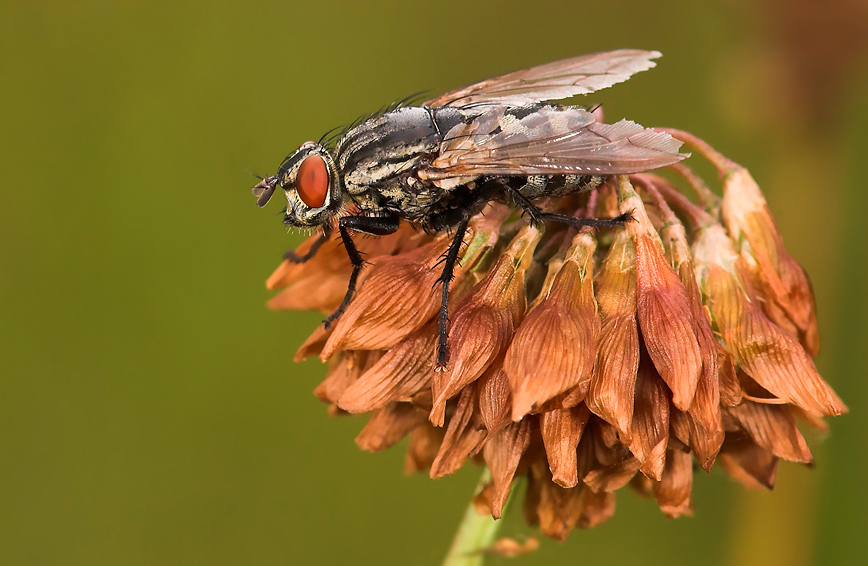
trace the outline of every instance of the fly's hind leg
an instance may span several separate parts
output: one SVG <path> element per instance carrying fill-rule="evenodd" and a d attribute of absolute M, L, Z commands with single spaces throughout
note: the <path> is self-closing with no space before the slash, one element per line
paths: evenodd
<path fill-rule="evenodd" d="M 353 230 L 377 236 L 383 236 L 397 232 L 399 225 L 399 218 L 390 216 L 386 217 L 347 216 L 340 218 L 338 225 L 340 236 L 353 267 L 344 299 L 336 310 L 324 320 L 324 326 L 327 330 L 343 313 L 349 304 L 354 294 L 359 274 L 366 262 L 351 238 L 349 230 Z"/>
<path fill-rule="evenodd" d="M 596 228 L 603 227 L 619 227 L 634 219 L 631 213 L 623 213 L 613 218 L 604 219 L 584 218 L 578 218 L 564 214 L 545 212 L 531 202 L 528 198 L 521 194 L 521 190 L 513 187 L 506 183 L 504 187 L 518 206 L 528 215 L 531 225 L 538 226 L 548 222 L 555 222 L 569 225 L 578 228 L 588 226 Z"/>

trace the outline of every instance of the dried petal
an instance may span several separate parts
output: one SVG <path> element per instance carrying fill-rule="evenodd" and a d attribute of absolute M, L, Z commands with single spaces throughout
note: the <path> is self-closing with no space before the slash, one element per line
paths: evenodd
<path fill-rule="evenodd" d="M 331 363 L 327 378 L 315 388 L 314 395 L 324 403 L 335 403 L 349 386 L 353 383 L 372 365 L 378 360 L 383 352 L 344 352 L 342 356 Z"/>
<path fill-rule="evenodd" d="M 478 379 L 507 346 L 512 338 L 525 309 L 525 273 L 531 260 L 533 251 L 540 237 L 540 232 L 534 228 L 527 227 L 522 229 L 483 281 L 470 291 L 455 310 L 450 331 L 450 365 L 445 371 L 436 372 L 433 381 L 434 403 L 430 418 L 435 425 L 443 426 L 446 401 L 461 391 L 464 387 Z"/>
<path fill-rule="evenodd" d="M 490 438 L 497 432 L 511 422 L 510 416 L 511 412 L 511 398 L 509 384 L 507 377 L 501 366 L 495 364 L 478 380 L 479 394 L 479 407 L 481 419 L 488 431 L 488 438 Z"/>
<path fill-rule="evenodd" d="M 614 492 L 609 492 L 605 491 L 595 492 L 590 489 L 582 488 L 580 505 L 582 510 L 576 526 L 585 529 L 594 527 L 608 520 L 614 515 L 615 509 L 615 497 Z"/>
<path fill-rule="evenodd" d="M 787 460 L 808 463 L 812 462 L 813 458 L 805 440 L 796 427 L 794 418 L 787 407 L 778 405 L 768 405 L 746 401 L 740 405 L 727 409 L 728 414 L 735 418 L 744 430 L 756 444 L 777 456 Z"/>
<path fill-rule="evenodd" d="M 815 356 L 819 348 L 815 302 L 810 282 L 802 267 L 786 252 L 781 235 L 758 185 L 746 169 L 739 166 L 733 166 L 723 178 L 724 192 L 721 211 L 726 226 L 733 238 L 741 244 L 740 252 L 747 263 L 757 267 L 750 270 L 755 282 L 767 299 L 765 314 L 780 326 L 787 327 L 791 321 L 798 332 L 798 338 L 810 355 Z"/>
<path fill-rule="evenodd" d="M 692 505 L 690 497 L 693 478 L 691 457 L 689 453 L 681 450 L 672 449 L 668 450 L 666 465 L 661 481 L 652 484 L 653 493 L 661 509 L 668 518 L 676 518 L 684 514 L 692 515 Z"/>
<path fill-rule="evenodd" d="M 405 456 L 404 473 L 408 474 L 422 471 L 429 470 L 434 461 L 442 443 L 445 433 L 443 428 L 433 426 L 426 421 L 416 427 L 411 433 L 407 451 Z"/>
<path fill-rule="evenodd" d="M 641 463 L 640 471 L 650 478 L 660 481 L 664 469 L 666 452 L 669 436 L 669 402 L 665 386 L 648 358 L 643 357 L 638 370 L 632 440 L 629 445 L 631 451 Z"/>
<path fill-rule="evenodd" d="M 518 329 L 504 359 L 504 369 L 509 379 L 513 397 L 512 419 L 516 421 L 553 397 L 575 387 L 586 390 L 592 375 L 600 328 L 593 292 L 592 262 L 596 243 L 591 234 L 579 233 L 553 281 L 550 291 L 527 316 Z"/>
<path fill-rule="evenodd" d="M 726 368 L 721 368 L 725 362 L 726 354 L 715 339 L 709 319 L 703 306 L 684 226 L 676 220 L 670 219 L 670 223 L 661 229 L 661 236 L 669 259 L 684 286 L 688 296 L 692 317 L 691 321 L 697 340 L 702 362 L 702 369 L 693 399 L 687 411 L 689 416 L 687 420 L 688 428 L 692 430 L 689 436 L 690 446 L 703 468 L 709 471 L 724 439 L 724 434 L 720 409 L 720 372 L 733 370 L 731 364 Z"/>
<path fill-rule="evenodd" d="M 437 456 L 431 466 L 430 477 L 436 478 L 455 473 L 463 464 L 467 457 L 476 452 L 481 446 L 486 436 L 487 432 L 475 410 L 476 390 L 474 384 L 465 388 L 459 397 L 458 403 L 446 429 L 446 433 Z"/>
<path fill-rule="evenodd" d="M 394 401 L 409 401 L 418 393 L 429 386 L 434 372 L 434 359 L 432 354 L 436 340 L 436 325 L 432 324 L 409 336 L 390 350 L 355 382 L 345 390 L 337 401 L 339 406 L 350 413 L 364 412 L 380 408 Z"/>
<path fill-rule="evenodd" d="M 573 487 L 578 484 L 577 465 L 577 447 L 589 418 L 590 414 L 586 406 L 582 404 L 570 409 L 557 410 L 545 413 L 540 416 L 540 428 L 554 482 L 563 487 Z"/>
<path fill-rule="evenodd" d="M 764 488 L 769 490 L 773 488 L 779 459 L 769 451 L 762 448 L 745 436 L 728 435 L 718 457 L 718 461 L 728 474 L 747 487 L 758 489 Z"/>
<path fill-rule="evenodd" d="M 613 464 L 595 469 L 589 472 L 584 476 L 583 481 L 592 490 L 597 492 L 604 491 L 613 492 L 628 484 L 639 470 L 640 464 L 639 460 L 632 456 L 628 456 Z"/>
<path fill-rule="evenodd" d="M 842 401 L 821 378 L 813 363 L 799 343 L 766 318 L 759 307 L 744 291 L 744 286 L 735 273 L 735 256 L 728 239 L 720 228 L 705 229 L 695 244 L 695 255 L 702 268 L 698 272 L 705 296 L 715 297 L 708 304 L 712 317 L 734 362 L 763 387 L 782 400 L 792 403 L 817 416 L 839 415 L 847 410 Z"/>
<path fill-rule="evenodd" d="M 591 381 L 586 402 L 591 411 L 615 427 L 625 442 L 629 442 L 632 435 L 632 424 L 636 376 L 639 363 L 639 342 L 635 310 L 636 285 L 634 272 L 635 258 L 633 246 L 626 231 L 622 231 L 616 237 L 603 263 L 597 279 L 597 298 L 602 318 L 600 338 L 594 375 Z"/>
<path fill-rule="evenodd" d="M 619 194 L 622 212 L 633 212 L 636 221 L 628 224 L 627 228 L 634 243 L 636 258 L 637 298 L 638 318 L 646 348 L 659 374 L 672 391 L 674 404 L 681 410 L 687 410 L 692 400 L 702 369 L 702 357 L 694 328 L 696 324 L 687 291 L 678 276 L 666 260 L 664 256 L 662 243 L 646 213 L 641 200 L 625 175 L 619 178 Z"/>
<path fill-rule="evenodd" d="M 491 504 L 491 515 L 496 519 L 500 518 L 505 504 L 511 490 L 515 474 L 522 456 L 529 446 L 530 440 L 530 422 L 527 418 L 517 423 L 510 423 L 503 429 L 488 440 L 483 448 L 483 455 L 486 463 L 492 475 L 493 485 L 493 492 Z"/>
<path fill-rule="evenodd" d="M 392 446 L 403 438 L 425 420 L 425 415 L 410 403 L 393 403 L 376 411 L 356 438 L 355 441 L 359 448 L 371 452 L 379 452 Z"/>

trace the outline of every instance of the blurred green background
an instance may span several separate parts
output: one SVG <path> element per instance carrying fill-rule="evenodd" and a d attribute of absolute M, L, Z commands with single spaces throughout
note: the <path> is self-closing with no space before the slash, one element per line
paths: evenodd
<path fill-rule="evenodd" d="M 0 480 L 0 564 L 28 565 L 438 564 L 478 478 L 474 468 L 442 480 L 402 476 L 402 448 L 376 455 L 362 453 L 352 442 L 364 419 L 332 419 L 310 393 L 326 372 L 316 360 L 294 365 L 290 356 L 321 319 L 320 315 L 268 312 L 263 281 L 300 235 L 285 233 L 275 207 L 258 211 L 248 190 L 256 181 L 245 169 L 271 175 L 283 157 L 301 143 L 408 94 L 427 88 L 433 94 L 512 70 L 582 53 L 626 47 L 662 50 L 658 68 L 588 100 L 604 103 L 610 121 L 626 116 L 646 125 L 680 127 L 701 136 L 750 169 L 765 190 L 792 254 L 810 271 L 816 289 L 823 341 L 820 371 L 850 406 L 851 414 L 832 420 L 828 438 L 809 437 L 817 462 L 814 470 L 782 463 L 775 493 L 747 491 L 718 470 L 695 481 L 695 517 L 667 521 L 654 503 L 622 491 L 614 520 L 593 530 L 574 533 L 565 545 L 545 540 L 537 554 L 490 564 L 679 564 L 788 566 L 867 563 L 868 304 L 868 185 L 865 167 L 868 155 L 868 2 L 433 2 L 417 3 L 263 2 L 3 2 L 0 6 Z M 526 533 L 516 506 L 503 528 L 506 536 Z"/>

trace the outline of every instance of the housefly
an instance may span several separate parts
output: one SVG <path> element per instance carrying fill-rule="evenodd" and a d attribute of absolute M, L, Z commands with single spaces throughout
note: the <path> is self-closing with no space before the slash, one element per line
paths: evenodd
<path fill-rule="evenodd" d="M 596 91 L 627 80 L 632 74 L 652 68 L 659 51 L 620 50 L 575 57 L 504 75 L 441 95 L 418 106 L 402 104 L 370 117 L 345 130 L 333 143 L 306 142 L 282 162 L 276 174 L 263 179 L 252 189 L 260 208 L 266 204 L 278 186 L 286 193 L 287 205 L 283 223 L 296 227 L 319 227 L 322 233 L 306 254 L 286 253 L 292 262 L 306 262 L 337 228 L 353 268 L 344 300 L 324 322 L 327 329 L 345 310 L 353 296 L 359 274 L 365 263 L 352 238 L 354 231 L 379 236 L 395 232 L 402 220 L 414 223 L 429 231 L 453 230 L 453 237 L 443 257 L 437 362 L 442 369 L 447 361 L 448 289 L 469 220 L 491 201 L 513 200 L 534 223 L 555 222 L 576 226 L 619 226 L 630 220 L 629 213 L 608 219 L 580 218 L 542 211 L 533 201 L 567 195 L 600 183 L 604 176 L 642 172 L 676 163 L 687 156 L 679 153 L 680 143 L 667 134 L 653 131 L 627 120 L 608 125 L 597 121 L 593 113 L 583 108 L 547 102 Z"/>

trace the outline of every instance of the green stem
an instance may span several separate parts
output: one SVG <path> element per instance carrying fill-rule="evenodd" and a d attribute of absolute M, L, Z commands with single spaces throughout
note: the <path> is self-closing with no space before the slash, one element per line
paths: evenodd
<path fill-rule="evenodd" d="M 484 550 L 493 544 L 502 520 L 495 521 L 490 515 L 479 515 L 471 499 L 451 546 L 442 566 L 482 566 L 485 556 Z M 479 481 L 475 493 L 479 493 L 490 481 L 490 473 L 486 467 Z"/>

